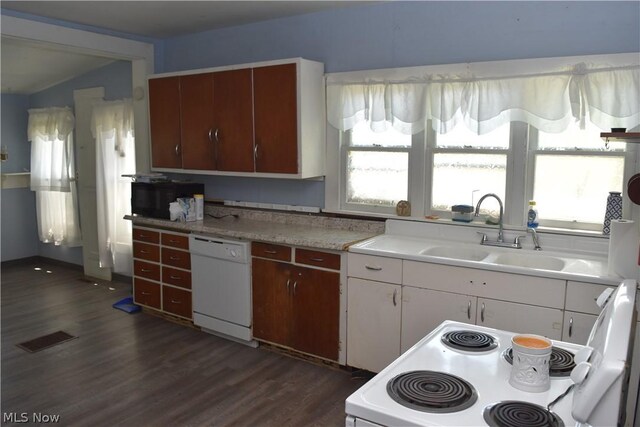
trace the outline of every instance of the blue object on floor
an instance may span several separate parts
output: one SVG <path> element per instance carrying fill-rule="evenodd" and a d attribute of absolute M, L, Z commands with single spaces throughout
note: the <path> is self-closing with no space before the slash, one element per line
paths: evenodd
<path fill-rule="evenodd" d="M 113 308 L 115 308 L 126 312 L 131 314 L 137 312 L 141 310 L 141 307 L 133 303 L 133 298 L 131 297 L 127 297 L 113 304 Z"/>

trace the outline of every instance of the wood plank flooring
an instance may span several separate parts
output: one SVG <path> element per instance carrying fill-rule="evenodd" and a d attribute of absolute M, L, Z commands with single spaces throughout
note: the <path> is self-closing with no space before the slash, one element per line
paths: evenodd
<path fill-rule="evenodd" d="M 31 259 L 24 262 L 3 264 L 1 274 L 1 356 L 1 401 L 3 413 L 27 413 L 31 421 L 33 413 L 60 415 L 59 425 L 132 426 L 344 426 L 344 399 L 364 383 L 362 379 L 352 379 L 348 372 L 295 359 L 260 348 L 254 349 L 235 343 L 143 313 L 131 315 L 111 307 L 115 301 L 130 295 L 131 287 L 127 283 L 86 281 L 80 270 L 43 259 Z M 79 338 L 36 353 L 27 353 L 15 344 L 63 329 Z"/>

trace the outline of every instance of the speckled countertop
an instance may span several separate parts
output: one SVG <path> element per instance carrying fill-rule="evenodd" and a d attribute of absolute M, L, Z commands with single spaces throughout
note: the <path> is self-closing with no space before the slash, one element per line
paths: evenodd
<path fill-rule="evenodd" d="M 248 212 L 240 209 L 216 208 L 207 208 L 206 213 L 217 216 L 232 214 L 238 214 L 239 218 L 227 217 L 219 219 L 208 217 L 201 221 L 181 223 L 167 220 L 133 216 L 128 216 L 124 218 L 132 220 L 134 225 L 156 227 L 185 232 L 198 233 L 222 237 L 283 244 L 295 246 L 334 250 L 345 250 L 351 245 L 384 232 L 384 222 L 379 222 L 332 218 L 314 216 L 265 212 Z"/>

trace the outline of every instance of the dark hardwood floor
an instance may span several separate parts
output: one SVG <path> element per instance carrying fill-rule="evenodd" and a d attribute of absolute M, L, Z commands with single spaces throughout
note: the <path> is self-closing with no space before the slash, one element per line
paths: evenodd
<path fill-rule="evenodd" d="M 1 386 L 1 400 L 4 426 L 9 413 L 27 413 L 31 422 L 34 413 L 60 415 L 59 425 L 134 426 L 344 426 L 344 399 L 363 384 L 365 380 L 353 379 L 348 372 L 295 359 L 262 348 L 254 349 L 143 313 L 131 315 L 111 307 L 114 302 L 131 294 L 130 284 L 114 282 L 107 283 L 84 280 L 81 270 L 34 258 L 23 263 L 3 263 L 1 274 Z M 15 344 L 61 330 L 80 337 L 36 353 L 27 353 Z"/>

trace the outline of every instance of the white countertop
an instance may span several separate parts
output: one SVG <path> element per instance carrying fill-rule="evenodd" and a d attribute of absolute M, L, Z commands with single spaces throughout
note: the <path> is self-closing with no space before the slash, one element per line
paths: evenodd
<path fill-rule="evenodd" d="M 349 247 L 349 252 L 409 260 L 512 273 L 567 280 L 571 280 L 609 285 L 619 284 L 622 278 L 607 276 L 608 262 L 606 257 L 579 255 L 561 252 L 535 251 L 531 250 L 483 246 L 478 243 L 464 243 L 433 239 L 418 238 L 402 235 L 383 234 L 355 244 Z M 507 265 L 495 262 L 498 256 L 504 254 L 512 254 L 518 257 L 547 257 L 565 264 L 561 270 L 551 270 L 540 268 L 533 268 L 514 265 Z M 489 255 L 478 261 L 429 255 L 424 252 L 437 247 L 451 248 L 454 258 L 456 248 L 461 253 L 487 252 Z"/>

